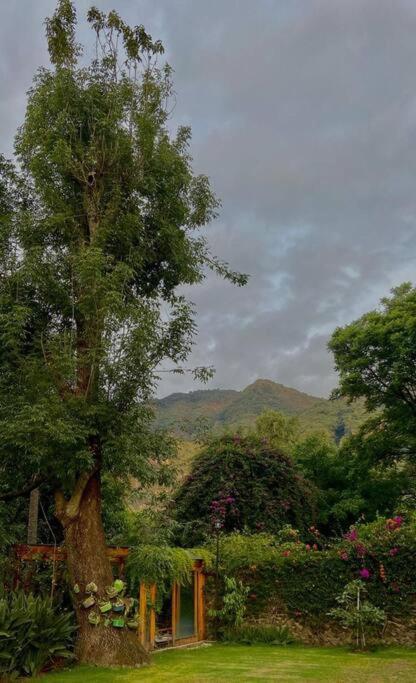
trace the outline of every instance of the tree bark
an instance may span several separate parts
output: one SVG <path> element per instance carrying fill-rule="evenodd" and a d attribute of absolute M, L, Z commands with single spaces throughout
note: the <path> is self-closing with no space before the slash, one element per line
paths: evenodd
<path fill-rule="evenodd" d="M 136 632 L 126 628 L 118 629 L 111 626 L 105 626 L 103 615 L 99 625 L 92 625 L 88 620 L 88 616 L 91 611 L 100 613 L 96 605 L 87 609 L 81 605 L 87 596 L 85 588 L 88 583 L 93 582 L 97 585 L 98 591 L 94 596 L 97 602 L 106 598 L 105 588 L 113 583 L 112 569 L 106 550 L 106 544 L 101 514 L 101 488 L 99 472 L 95 471 L 89 476 L 85 476 L 83 483 L 68 502 L 62 500 L 62 496 L 57 498 L 57 516 L 63 525 L 69 576 L 78 626 L 78 634 L 75 653 L 79 662 L 107 666 L 137 666 L 149 661 L 148 655 L 139 643 Z M 77 584 L 81 592 L 74 592 L 73 587 Z"/>
<path fill-rule="evenodd" d="M 35 488 L 30 492 L 29 507 L 28 523 L 27 536 L 27 543 L 30 545 L 36 545 L 38 540 L 38 523 L 39 501 L 39 495 L 40 493 L 39 488 Z"/>

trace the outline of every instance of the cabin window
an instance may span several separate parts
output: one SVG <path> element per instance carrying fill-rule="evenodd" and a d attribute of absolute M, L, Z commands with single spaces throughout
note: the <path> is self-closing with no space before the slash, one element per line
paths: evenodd
<path fill-rule="evenodd" d="M 195 574 L 193 573 L 191 583 L 188 585 L 180 586 L 178 593 L 178 617 L 176 638 L 186 638 L 194 636 L 196 634 L 195 613 Z"/>

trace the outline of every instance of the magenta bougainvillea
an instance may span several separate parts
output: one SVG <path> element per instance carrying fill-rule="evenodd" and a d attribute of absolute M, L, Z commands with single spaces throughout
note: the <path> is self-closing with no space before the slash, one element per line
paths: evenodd
<path fill-rule="evenodd" d="M 263 532 L 277 533 L 285 524 L 290 524 L 306 534 L 308 529 L 315 521 L 315 494 L 313 486 L 305 480 L 292 459 L 274 448 L 267 440 L 251 436 L 247 437 L 237 435 L 222 437 L 211 442 L 195 459 L 190 476 L 185 480 L 176 497 L 175 508 L 177 520 L 185 528 L 183 542 L 187 544 L 200 544 L 218 528 L 225 532 L 246 529 L 253 532 Z"/>
<path fill-rule="evenodd" d="M 361 579 L 368 580 L 370 577 L 370 571 L 368 568 L 364 567 L 358 571 Z"/>
<path fill-rule="evenodd" d="M 302 536 L 292 529 L 286 529 L 276 536 L 235 534 L 223 537 L 221 549 L 224 572 L 236 575 L 245 580 L 256 593 L 257 599 L 250 609 L 254 615 L 260 615 L 262 609 L 269 609 L 271 604 L 284 605 L 293 618 L 305 620 L 326 619 L 329 610 L 336 606 L 335 598 L 352 579 L 365 580 L 369 598 L 373 604 L 385 610 L 388 615 L 401 617 L 413 611 L 416 598 L 416 574 L 414 570 L 414 559 L 416 555 L 416 513 L 406 513 L 393 518 L 394 523 L 384 517 L 368 524 L 360 523 L 339 539 L 328 542 L 321 540 L 320 546 L 302 542 Z"/>

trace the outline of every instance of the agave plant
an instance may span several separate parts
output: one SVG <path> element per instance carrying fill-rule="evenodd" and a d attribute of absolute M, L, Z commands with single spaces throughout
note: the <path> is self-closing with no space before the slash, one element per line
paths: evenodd
<path fill-rule="evenodd" d="M 69 659 L 73 657 L 71 649 L 75 628 L 72 613 L 60 612 L 54 607 L 49 598 L 31 595 L 26 595 L 22 590 L 0 599 L 0 679 L 13 678 L 20 676 L 32 676 L 36 675 L 56 659 Z"/>

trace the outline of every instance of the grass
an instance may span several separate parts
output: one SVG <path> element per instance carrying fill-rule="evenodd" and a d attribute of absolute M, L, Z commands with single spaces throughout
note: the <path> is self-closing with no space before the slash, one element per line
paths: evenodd
<path fill-rule="evenodd" d="M 392 683 L 396 681 L 403 683 L 413 683 L 416 679 L 416 650 L 400 648 L 388 648 L 365 654 L 355 654 L 340 648 L 311 648 L 299 646 L 279 647 L 259 645 L 248 646 L 236 645 L 208 645 L 196 648 L 161 652 L 154 655 L 150 666 L 139 669 L 126 669 L 112 670 L 81 666 L 74 669 L 47 675 L 41 679 L 43 683 L 143 683 L 151 682 L 216 683 L 241 681 L 256 682 L 278 681 L 295 683 L 303 681 L 327 681 L 333 683 Z"/>

